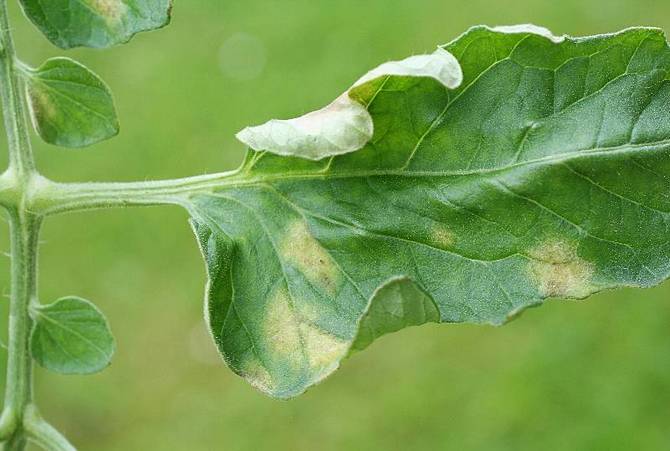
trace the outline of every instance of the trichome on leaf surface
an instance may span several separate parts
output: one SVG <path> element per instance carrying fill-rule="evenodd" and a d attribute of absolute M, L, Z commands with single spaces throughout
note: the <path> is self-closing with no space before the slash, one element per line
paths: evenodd
<path fill-rule="evenodd" d="M 35 286 L 39 228 L 47 216 L 95 208 L 172 204 L 186 208 L 207 266 L 206 322 L 227 366 L 263 392 L 282 399 L 298 395 L 333 372 L 346 357 L 365 348 L 381 335 L 428 322 L 464 322 L 500 325 L 548 298 L 584 298 L 605 288 L 653 286 L 670 274 L 670 49 L 660 29 L 632 28 L 617 33 L 578 38 L 555 35 L 537 26 L 475 27 L 433 52 L 379 65 L 324 109 L 294 119 L 276 120 L 243 130 L 238 136 L 250 149 L 237 171 L 172 180 L 130 183 L 58 183 L 41 176 L 34 165 L 28 133 L 27 116 L 45 142 L 66 147 L 84 147 L 117 134 L 118 124 L 109 87 L 85 66 L 68 58 L 52 58 L 35 69 L 15 56 L 4 0 L 0 0 L 0 89 L 11 164 L 0 178 L 0 201 L 10 221 L 12 282 L 6 400 L 0 423 L 0 437 L 5 450 L 22 450 L 29 439 L 49 450 L 72 450 L 72 445 L 39 415 L 32 393 L 32 361 L 66 375 L 96 372 L 108 366 L 115 347 L 107 320 L 90 301 L 71 296 L 52 302 L 40 300 Z M 134 34 L 163 26 L 169 21 L 169 0 L 90 1 L 20 0 L 24 12 L 56 46 L 106 47 L 128 41 Z"/>

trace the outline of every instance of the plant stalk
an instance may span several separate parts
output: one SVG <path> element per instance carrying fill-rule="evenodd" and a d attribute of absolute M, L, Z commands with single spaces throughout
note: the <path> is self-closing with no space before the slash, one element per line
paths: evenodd
<path fill-rule="evenodd" d="M 28 130 L 23 88 L 16 65 L 15 51 L 8 18 L 7 0 L 0 0 L 0 97 L 2 104 L 4 121 L 8 142 L 10 161 L 10 166 L 21 181 L 26 181 L 36 172 Z"/>
<path fill-rule="evenodd" d="M 25 449 L 27 438 L 24 428 L 24 415 L 33 398 L 33 367 L 29 344 L 32 322 L 29 313 L 30 302 L 37 302 L 37 252 L 41 217 L 28 211 L 26 199 L 28 190 L 36 173 L 29 137 L 23 87 L 16 70 L 15 52 L 8 19 L 7 0 L 0 0 L 0 97 L 9 150 L 9 169 L 2 175 L 4 195 L 11 198 L 11 203 L 5 204 L 9 217 L 11 252 L 11 283 L 7 375 L 4 409 L 0 421 L 0 440 L 4 441 L 3 449 L 7 451 L 21 451 Z"/>
<path fill-rule="evenodd" d="M 5 451 L 22 451 L 25 445 L 23 424 L 25 411 L 31 405 L 33 398 L 33 365 L 29 344 L 32 322 L 29 312 L 30 302 L 37 302 L 37 252 L 41 219 L 31 214 L 19 211 L 10 211 L 9 217 L 11 241 L 11 285 L 7 374 L 7 382 L 5 396 L 5 411 L 3 415 L 13 427 L 9 440 L 4 446 Z"/>

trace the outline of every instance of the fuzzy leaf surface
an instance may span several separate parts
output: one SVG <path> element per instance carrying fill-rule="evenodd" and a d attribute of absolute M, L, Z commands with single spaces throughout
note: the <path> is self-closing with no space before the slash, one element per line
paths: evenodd
<path fill-rule="evenodd" d="M 33 124 L 40 137 L 48 143 L 64 147 L 75 148 L 85 147 L 110 138 L 118 134 L 119 124 L 112 96 L 108 87 L 97 75 L 81 64 L 68 58 L 59 57 L 50 59 L 37 69 L 24 68 L 22 72 L 24 76 L 30 113 Z"/>
<path fill-rule="evenodd" d="M 89 374 L 99 372 L 109 365 L 115 349 L 115 342 L 108 323 L 105 317 L 97 307 L 89 301 L 75 297 L 65 297 L 51 304 L 36 307 L 33 312 L 35 324 L 31 338 L 31 352 L 33 357 L 40 365 L 49 370 L 62 374 Z"/>
<path fill-rule="evenodd" d="M 535 26 L 498 28 L 475 27 L 444 47 L 459 61 L 464 79 L 453 90 L 431 77 L 384 75 L 354 87 L 347 94 L 369 112 L 374 126 L 373 136 L 360 150 L 315 161 L 277 155 L 270 149 L 253 149 L 234 177 L 190 198 L 189 211 L 209 274 L 206 311 L 213 338 L 228 365 L 260 390 L 280 399 L 298 395 L 333 372 L 344 358 L 382 334 L 424 322 L 502 324 L 529 307 L 538 305 L 548 298 L 584 298 L 603 289 L 652 286 L 668 278 L 670 266 L 670 50 L 660 30 L 641 28 L 585 38 L 557 37 Z M 313 158 L 319 149 L 307 149 L 303 153 Z"/>

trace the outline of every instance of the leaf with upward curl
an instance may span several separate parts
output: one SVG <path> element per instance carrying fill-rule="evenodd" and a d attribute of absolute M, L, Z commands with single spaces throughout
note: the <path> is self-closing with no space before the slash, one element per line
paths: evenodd
<path fill-rule="evenodd" d="M 601 290 L 627 286 L 650 287 L 668 278 L 670 269 L 670 50 L 663 34 L 657 29 L 637 28 L 614 34 L 577 38 L 556 36 L 537 26 L 475 27 L 434 53 L 380 66 L 324 110 L 287 121 L 273 121 L 244 131 L 238 136 L 251 147 L 244 165 L 232 178 L 190 198 L 188 207 L 209 274 L 205 311 L 214 341 L 229 367 L 263 391 L 279 399 L 298 395 L 333 372 L 345 357 L 386 333 L 426 322 L 500 324 L 548 298 L 584 298 Z"/>

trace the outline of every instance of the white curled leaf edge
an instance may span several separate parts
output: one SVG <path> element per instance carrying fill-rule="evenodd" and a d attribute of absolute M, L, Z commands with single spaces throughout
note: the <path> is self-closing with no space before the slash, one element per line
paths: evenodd
<path fill-rule="evenodd" d="M 361 149 L 372 138 L 374 130 L 372 118 L 365 106 L 350 98 L 349 94 L 352 89 L 377 78 L 391 75 L 400 76 L 429 77 L 435 79 L 453 90 L 460 85 L 463 77 L 459 63 L 453 55 L 439 47 L 434 53 L 425 55 L 416 55 L 400 61 L 387 62 L 369 72 L 355 83 L 352 87 L 327 106 L 321 109 L 293 119 L 283 120 L 272 120 L 262 125 L 246 128 L 237 134 L 237 138 L 249 147 L 258 151 L 265 151 L 286 156 L 293 156 L 313 160 L 319 160 L 327 157 L 349 153 Z"/>
<path fill-rule="evenodd" d="M 236 135 L 237 139 L 253 150 L 313 160 L 320 160 L 328 157 L 350 153 L 361 149 L 373 138 L 374 126 L 372 118 L 366 107 L 354 100 L 349 95 L 352 89 L 373 80 L 387 76 L 403 76 L 433 78 L 449 89 L 457 89 L 463 81 L 463 72 L 457 59 L 449 51 L 439 48 L 431 54 L 415 55 L 403 60 L 386 62 L 366 74 L 351 87 L 328 106 L 296 118 L 285 120 L 273 119 L 262 125 L 245 128 Z M 548 29 L 532 25 L 501 26 L 490 28 L 493 32 L 514 34 L 519 33 L 532 33 L 546 38 L 555 43 L 561 43 L 566 37 L 554 36 Z"/>

